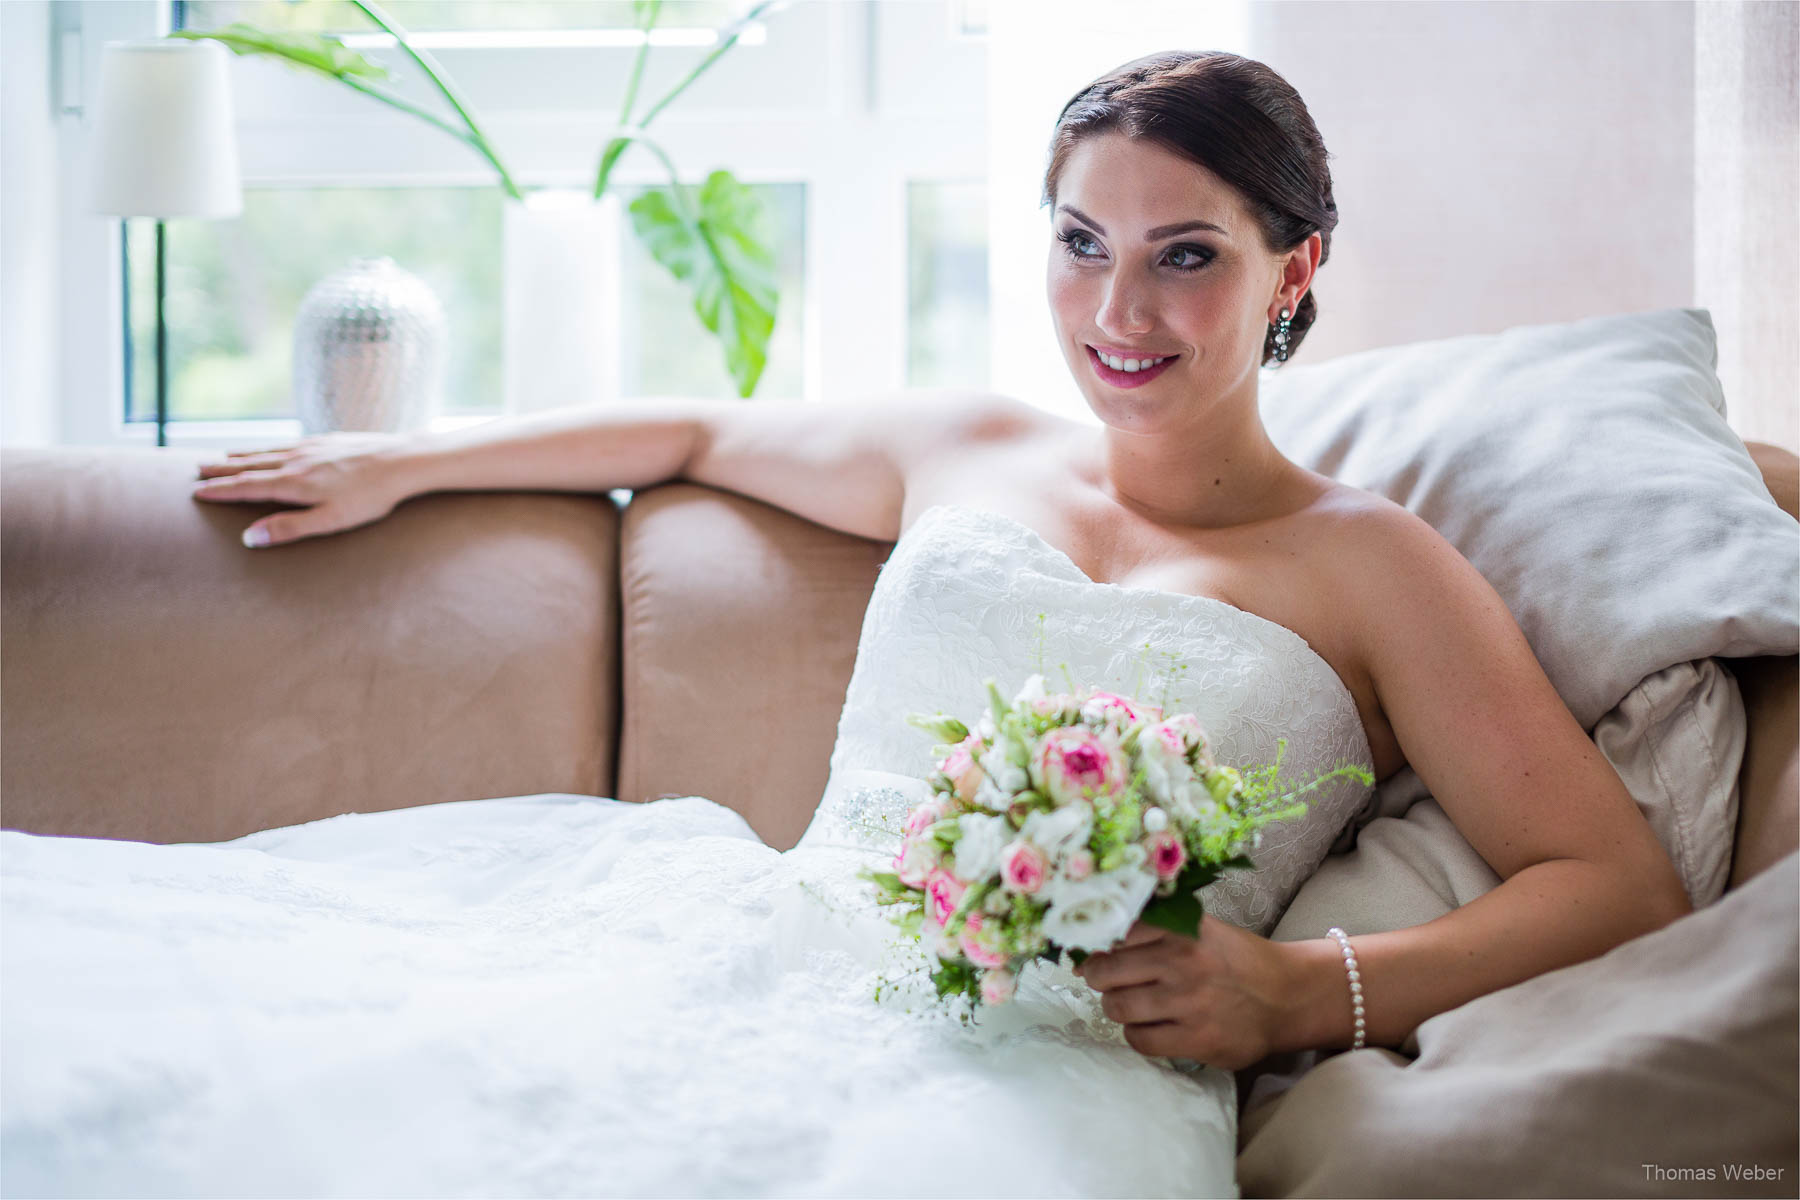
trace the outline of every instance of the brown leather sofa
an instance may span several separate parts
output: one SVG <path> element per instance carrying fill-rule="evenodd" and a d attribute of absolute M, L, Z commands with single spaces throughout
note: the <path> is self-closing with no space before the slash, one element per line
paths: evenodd
<path fill-rule="evenodd" d="M 848 536 L 734 494 L 679 482 L 638 493 L 623 507 L 609 494 L 441 493 L 413 499 L 373 526 L 264 551 L 243 548 L 238 531 L 274 506 L 204 505 L 189 495 L 198 452 L 57 448 L 5 450 L 0 463 L 0 825 L 29 832 L 166 842 L 219 840 L 348 812 L 547 791 L 641 799 L 702 794 L 738 810 L 772 847 L 796 842 L 821 792 L 866 601 L 890 545 Z M 1751 719 L 1735 884 L 1797 845 L 1795 658 L 1727 661 L 1740 677 Z M 1796 487 L 1793 454 L 1753 446 L 1773 493 L 1792 509 Z"/>

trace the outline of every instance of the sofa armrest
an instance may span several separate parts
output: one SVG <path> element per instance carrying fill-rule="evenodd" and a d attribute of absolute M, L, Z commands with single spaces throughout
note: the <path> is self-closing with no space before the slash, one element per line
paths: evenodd
<path fill-rule="evenodd" d="M 253 552 L 239 543 L 241 528 L 280 505 L 217 505 L 191 498 L 198 453 L 56 447 L 6 450 L 0 460 L 0 645 L 4 646 L 0 699 L 5 827 L 29 832 L 153 841 L 213 841 L 343 813 L 548 791 L 611 795 L 617 710 L 617 507 L 608 496 L 447 492 L 409 500 L 383 521 L 342 533 Z"/>

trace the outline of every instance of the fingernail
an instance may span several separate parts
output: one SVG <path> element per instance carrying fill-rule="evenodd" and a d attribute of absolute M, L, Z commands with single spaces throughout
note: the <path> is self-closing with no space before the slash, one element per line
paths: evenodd
<path fill-rule="evenodd" d="M 242 535 L 243 544 L 247 547 L 254 548 L 265 546 L 269 543 L 269 535 L 266 528 L 253 526 L 245 529 Z"/>

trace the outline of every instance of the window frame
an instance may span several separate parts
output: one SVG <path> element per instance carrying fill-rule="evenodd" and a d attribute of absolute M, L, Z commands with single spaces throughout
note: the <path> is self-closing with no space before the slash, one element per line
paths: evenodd
<path fill-rule="evenodd" d="M 834 4 L 826 0 L 796 0 L 821 22 L 830 50 L 823 65 L 828 102 L 814 111 L 711 111 L 678 103 L 658 120 L 654 134 L 693 185 L 720 164 L 748 183 L 801 182 L 807 195 L 803 331 L 803 399 L 813 403 L 848 403 L 907 387 L 907 185 L 925 179 L 965 180 L 986 175 L 984 46 L 955 30 L 955 2 Z M 61 241 L 61 403 L 56 422 L 63 443 L 152 446 L 154 420 L 125 421 L 126 318 L 123 221 L 78 213 L 89 124 L 79 108 L 61 117 L 60 162 L 66 214 Z M 245 186 L 496 186 L 492 172 L 470 150 L 417 121 L 346 93 L 363 107 L 300 118 L 238 119 L 240 161 Z M 615 114 L 597 111 L 518 110 L 484 113 L 483 128 L 506 152 L 520 186 L 591 187 L 592 158 L 613 126 Z M 107 39 L 161 36 L 169 26 L 168 0 L 128 4 L 59 6 L 59 29 L 79 21 L 84 78 L 97 82 L 101 47 Z M 281 442 L 301 436 L 297 418 L 167 422 L 168 444 L 215 450 Z M 917 72 L 927 64 L 978 104 L 882 103 L 880 72 Z M 236 96 L 290 68 L 234 55 L 231 65 Z M 654 159 L 638 153 L 623 160 L 615 179 L 624 186 L 667 183 Z M 434 430 L 482 423 L 496 414 L 456 414 L 436 417 Z M 882 24 L 910 23 L 887 49 L 906 61 L 883 62 Z M 775 17 L 764 46 L 734 48 L 733 55 L 781 50 Z M 820 64 L 802 55 L 775 70 L 819 70 Z M 942 44 L 934 49 L 921 19 L 941 22 Z M 460 79 L 466 73 L 444 53 L 445 67 Z"/>

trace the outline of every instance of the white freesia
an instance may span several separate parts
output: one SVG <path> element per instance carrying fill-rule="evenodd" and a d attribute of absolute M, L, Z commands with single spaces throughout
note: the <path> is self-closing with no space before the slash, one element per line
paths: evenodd
<path fill-rule="evenodd" d="M 1144 784 L 1149 796 L 1185 824 L 1216 816 L 1220 810 L 1203 782 L 1198 779 L 1186 759 L 1185 752 L 1172 749 L 1161 737 L 1151 736 L 1152 730 L 1147 730 L 1137 745 L 1138 764 L 1144 770 Z"/>
<path fill-rule="evenodd" d="M 1092 810 L 1085 802 L 1077 802 L 1046 812 L 1033 812 L 1026 819 L 1020 833 L 1022 838 L 1038 847 L 1053 862 L 1061 862 L 1069 853 L 1085 848 L 1092 831 Z"/>
<path fill-rule="evenodd" d="M 980 766 L 1002 792 L 1015 793 L 1028 787 L 1030 782 L 1028 772 L 1015 761 L 1015 757 L 1023 758 L 1024 754 L 1009 737 L 1001 735 L 996 737 L 980 759 Z"/>
<path fill-rule="evenodd" d="M 1043 674 L 1033 674 L 1025 683 L 1011 702 L 1015 707 L 1046 699 L 1047 695 L 1045 680 Z"/>
<path fill-rule="evenodd" d="M 1156 876 L 1134 866 L 1094 874 L 1078 882 L 1059 875 L 1051 875 L 1041 896 L 1050 903 L 1042 923 L 1043 933 L 1061 946 L 1091 952 L 1105 951 L 1125 936 L 1154 891 Z"/>
<path fill-rule="evenodd" d="M 999 870 L 1001 853 L 1013 834 L 1004 817 L 976 814 L 965 814 L 957 819 L 961 834 L 954 847 L 954 857 L 957 876 L 968 883 L 988 878 Z"/>
<path fill-rule="evenodd" d="M 980 807 L 992 812 L 1004 812 L 1012 802 L 1012 795 L 998 787 L 992 778 L 985 773 L 976 790 L 974 801 Z"/>

